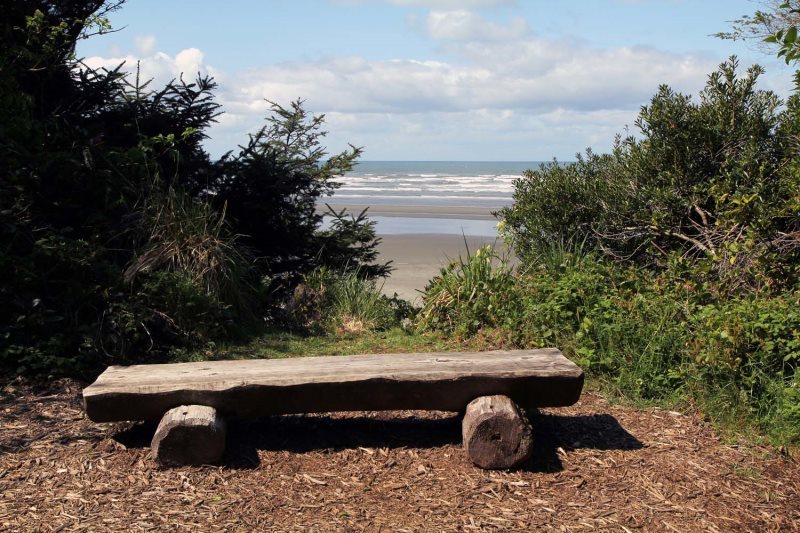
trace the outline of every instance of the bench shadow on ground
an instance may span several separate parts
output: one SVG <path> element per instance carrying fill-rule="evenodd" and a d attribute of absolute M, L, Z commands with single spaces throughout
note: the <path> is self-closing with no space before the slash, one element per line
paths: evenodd
<path fill-rule="evenodd" d="M 320 450 L 337 451 L 360 448 L 433 448 L 461 445 L 461 417 L 457 414 L 440 418 L 391 417 L 387 413 L 377 417 L 367 416 L 289 415 L 247 420 L 233 420 L 229 422 L 228 443 L 223 465 L 229 468 L 240 469 L 256 468 L 260 464 L 259 451 L 287 451 L 293 453 L 303 453 Z M 569 452 L 578 449 L 617 450 L 634 450 L 643 448 L 642 443 L 619 424 L 613 416 L 604 414 L 569 416 L 565 415 L 530 413 L 534 434 L 534 448 L 532 459 L 522 466 L 523 471 L 552 473 L 564 470 L 559 451 Z M 147 448 L 156 428 L 157 422 L 146 422 L 133 425 L 117 433 L 113 438 L 128 448 Z"/>
<path fill-rule="evenodd" d="M 567 453 L 580 449 L 609 450 L 640 450 L 645 446 L 618 422 L 616 418 L 608 414 L 579 415 L 571 416 L 547 413 L 545 414 L 530 412 L 529 417 L 533 427 L 534 442 L 532 458 L 521 469 L 525 471 L 554 473 L 564 469 L 559 452 L 562 450 Z"/>

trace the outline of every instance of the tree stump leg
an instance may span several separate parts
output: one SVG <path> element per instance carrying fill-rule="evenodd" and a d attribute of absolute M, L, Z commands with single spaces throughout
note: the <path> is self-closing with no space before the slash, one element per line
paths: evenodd
<path fill-rule="evenodd" d="M 220 460 L 224 452 L 226 443 L 226 425 L 224 420 L 214 407 L 198 405 L 186 405 L 171 409 L 162 417 L 151 443 L 153 457 L 159 464 L 173 466 L 211 464 Z"/>
<path fill-rule="evenodd" d="M 486 469 L 507 469 L 517 467 L 532 455 L 532 429 L 524 412 L 508 396 L 496 395 L 476 398 L 467 406 L 462 425 L 463 444 L 469 458 L 476 466 Z"/>

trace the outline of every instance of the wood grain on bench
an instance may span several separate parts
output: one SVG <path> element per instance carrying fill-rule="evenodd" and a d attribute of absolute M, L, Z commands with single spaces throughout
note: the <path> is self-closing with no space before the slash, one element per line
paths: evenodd
<path fill-rule="evenodd" d="M 572 405 L 579 399 L 584 379 L 582 370 L 555 349 L 505 351 L 310 357 L 305 358 L 242 360 L 109 367 L 95 382 L 84 390 L 85 410 L 92 421 L 101 422 L 158 418 L 170 409 L 182 405 L 204 405 L 213 407 L 223 414 L 242 416 L 342 411 L 420 409 L 427 410 L 462 411 L 472 399 L 482 396 L 506 395 L 523 407 L 551 407 Z"/>

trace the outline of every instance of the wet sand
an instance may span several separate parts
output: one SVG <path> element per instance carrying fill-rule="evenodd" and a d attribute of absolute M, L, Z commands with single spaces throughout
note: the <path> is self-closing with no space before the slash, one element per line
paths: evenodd
<path fill-rule="evenodd" d="M 390 296 L 396 292 L 401 297 L 419 305 L 421 301 L 421 292 L 429 280 L 439 273 L 440 269 L 453 259 L 466 255 L 467 245 L 472 254 L 479 247 L 486 244 L 494 245 L 497 240 L 493 237 L 466 236 L 466 245 L 464 236 L 449 234 L 420 234 L 384 235 L 379 248 L 381 261 L 393 260 L 394 270 L 389 278 L 384 281 L 383 292 Z"/>
<path fill-rule="evenodd" d="M 466 255 L 467 246 L 472 254 L 479 247 L 487 244 L 504 246 L 495 236 L 462 236 L 457 221 L 495 221 L 494 213 L 502 207 L 391 205 L 376 204 L 369 207 L 368 213 L 370 217 L 425 219 L 432 224 L 438 224 L 428 219 L 441 219 L 441 224 L 430 229 L 436 233 L 430 232 L 427 222 L 423 233 L 405 233 L 394 231 L 389 234 L 378 231 L 382 241 L 379 247 L 379 261 L 393 261 L 394 272 L 383 282 L 383 292 L 390 296 L 395 293 L 417 305 L 421 303 L 421 294 L 430 279 L 439 273 L 441 268 L 451 260 Z M 355 204 L 337 203 L 330 206 L 338 211 L 345 207 L 349 213 L 358 214 L 367 206 Z M 323 205 L 319 210 L 324 213 L 328 209 Z M 400 223 L 394 226 L 411 226 Z M 471 226 L 482 226 L 483 222 Z"/>
<path fill-rule="evenodd" d="M 492 213 L 500 210 L 503 206 L 485 207 L 461 206 L 429 206 L 407 205 L 371 205 L 367 213 L 370 216 L 413 218 L 440 218 L 474 220 L 496 220 Z M 345 207 L 350 214 L 358 214 L 367 206 L 354 204 L 330 204 L 337 212 Z M 323 205 L 318 211 L 325 213 L 328 209 Z"/>

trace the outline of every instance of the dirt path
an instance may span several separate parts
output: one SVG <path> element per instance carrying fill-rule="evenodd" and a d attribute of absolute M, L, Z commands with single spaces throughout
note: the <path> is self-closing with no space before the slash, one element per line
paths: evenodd
<path fill-rule="evenodd" d="M 249 530 L 495 530 L 732 531 L 800 530 L 800 465 L 760 447 L 722 445 L 709 427 L 697 419 L 659 410 L 641 410 L 611 405 L 595 394 L 586 394 L 577 406 L 544 412 L 533 420 L 537 438 L 535 459 L 519 472 L 484 472 L 469 465 L 460 447 L 460 421 L 454 414 L 405 412 L 281 417 L 231 424 L 225 466 L 158 470 L 147 454 L 153 426 L 100 426 L 83 419 L 79 384 L 61 381 L 47 390 L 8 386 L 0 398 L 0 530 L 142 530 L 146 529 Z"/>

